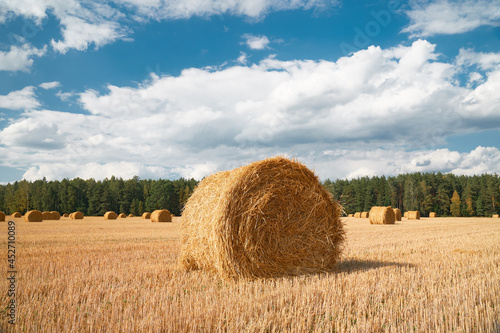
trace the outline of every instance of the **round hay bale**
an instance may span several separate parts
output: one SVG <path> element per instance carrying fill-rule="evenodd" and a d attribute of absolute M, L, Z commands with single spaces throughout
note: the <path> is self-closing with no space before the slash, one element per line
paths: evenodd
<path fill-rule="evenodd" d="M 52 214 L 51 212 L 45 211 L 43 212 L 42 213 L 43 220 L 51 220 L 53 219 Z"/>
<path fill-rule="evenodd" d="M 151 221 L 154 222 L 172 222 L 172 217 L 169 211 L 165 209 L 161 209 L 163 210 L 155 210 L 151 215 Z"/>
<path fill-rule="evenodd" d="M 128 217 L 135 217 L 134 214 L 129 214 Z"/>
<path fill-rule="evenodd" d="M 402 217 L 400 209 L 396 208 L 393 209 L 394 213 L 396 222 L 397 221 L 401 221 Z"/>
<path fill-rule="evenodd" d="M 117 219 L 118 215 L 113 211 L 109 211 L 104 214 L 104 219 L 107 220 L 113 220 Z"/>
<path fill-rule="evenodd" d="M 53 221 L 54 220 L 60 220 L 61 216 L 59 212 L 55 211 L 51 211 Z"/>
<path fill-rule="evenodd" d="M 149 212 L 144 212 L 142 215 L 142 219 L 150 219 L 151 217 L 151 213 Z"/>
<path fill-rule="evenodd" d="M 416 220 L 420 219 L 420 212 L 418 211 L 409 211 L 408 214 L 408 219 L 411 220 Z"/>
<path fill-rule="evenodd" d="M 118 218 L 125 218 L 128 216 L 124 213 L 120 213 L 118 216 Z"/>
<path fill-rule="evenodd" d="M 5 213 L 0 211 L 0 221 L 5 221 Z"/>
<path fill-rule="evenodd" d="M 361 218 L 369 218 L 369 212 L 362 212 L 361 214 Z"/>
<path fill-rule="evenodd" d="M 182 213 L 181 228 L 181 252 L 178 264 L 185 269 L 204 269 L 212 272 L 223 278 L 250 278 L 283 276 L 330 271 L 336 264 L 340 256 L 345 235 L 343 225 L 340 219 L 341 207 L 323 187 L 314 173 L 301 163 L 281 157 L 274 157 L 229 171 L 220 172 L 207 177 L 199 183 L 194 192 L 188 200 Z"/>
<path fill-rule="evenodd" d="M 437 216 L 438 215 L 434 212 L 430 212 L 429 215 L 430 218 L 436 218 Z"/>
<path fill-rule="evenodd" d="M 69 214 L 68 213 L 64 213 L 62 217 L 69 217 Z"/>
<path fill-rule="evenodd" d="M 493 213 L 492 218 L 499 218 L 499 214 L 494 214 Z"/>
<path fill-rule="evenodd" d="M 396 219 L 394 211 L 391 207 L 379 207 L 375 206 L 377 207 L 372 207 L 369 213 L 369 220 L 370 224 L 394 224 Z"/>
<path fill-rule="evenodd" d="M 354 217 L 354 214 L 348 214 L 348 217 Z"/>
<path fill-rule="evenodd" d="M 18 212 L 14 212 L 11 216 L 14 218 L 18 218 L 22 217 L 21 213 Z"/>
<path fill-rule="evenodd" d="M 408 218 L 408 213 L 410 212 L 406 211 L 404 214 L 404 217 L 407 218 Z"/>
<path fill-rule="evenodd" d="M 84 214 L 82 212 L 78 211 L 76 212 L 74 212 L 70 214 L 71 219 L 82 219 L 84 218 Z"/>
<path fill-rule="evenodd" d="M 37 210 L 33 210 L 28 212 L 27 212 L 24 217 L 24 220 L 27 222 L 42 222 L 43 220 L 43 213 Z"/>
<path fill-rule="evenodd" d="M 361 212 L 356 212 L 354 215 L 355 218 L 361 218 Z"/>

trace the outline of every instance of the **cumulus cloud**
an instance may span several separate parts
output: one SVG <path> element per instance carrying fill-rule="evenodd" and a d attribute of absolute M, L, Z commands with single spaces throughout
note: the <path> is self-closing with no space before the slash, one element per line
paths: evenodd
<path fill-rule="evenodd" d="M 35 87 L 31 86 L 27 86 L 21 90 L 13 91 L 6 95 L 0 95 L 0 108 L 15 110 L 33 109 L 40 106 L 40 104 L 36 97 L 35 92 Z"/>
<path fill-rule="evenodd" d="M 246 46 L 247 45 L 250 49 L 257 50 L 262 50 L 268 47 L 269 42 L 270 43 L 269 39 L 265 36 L 257 36 L 250 34 L 245 34 L 241 37 L 245 39 Z"/>
<path fill-rule="evenodd" d="M 426 37 L 441 34 L 459 34 L 471 31 L 481 26 L 497 26 L 500 18 L 500 0 L 461 0 L 457 1 L 445 0 L 414 0 L 411 4 L 411 9 L 406 12 L 410 20 L 410 24 L 402 31 L 417 37 Z"/>
<path fill-rule="evenodd" d="M 39 84 L 40 87 L 44 89 L 53 89 L 61 86 L 60 82 L 58 81 L 53 81 L 51 82 L 46 82 Z"/>
<path fill-rule="evenodd" d="M 38 49 L 28 44 L 23 44 L 19 46 L 11 46 L 9 51 L 0 51 L 0 71 L 28 71 L 33 63 L 33 57 L 39 57 L 44 55 L 46 51 L 46 48 Z"/>
<path fill-rule="evenodd" d="M 336 61 L 280 60 L 271 57 L 251 66 L 236 65 L 215 69 L 185 69 L 177 76 L 154 76 L 134 87 L 108 86 L 106 93 L 88 89 L 76 95 L 86 114 L 41 110 L 24 112 L 23 118 L 12 123 L 0 133 L 0 143 L 17 149 L 10 150 L 7 159 L 27 166 L 35 166 L 27 176 L 33 177 L 60 170 L 51 159 L 51 155 L 65 156 L 67 166 L 92 165 L 100 176 L 116 166 L 117 173 L 125 174 L 119 163 L 123 162 L 142 177 L 151 174 L 200 178 L 212 172 L 236 167 L 246 162 L 286 152 L 303 160 L 324 178 L 331 178 L 419 171 L 436 171 L 464 173 L 480 170 L 498 171 L 496 148 L 482 148 L 469 154 L 428 148 L 443 143 L 447 136 L 489 128 L 500 128 L 500 69 L 490 65 L 482 74 L 483 79 L 473 88 L 460 85 L 456 77 L 469 62 L 442 61 L 433 44 L 418 39 L 411 45 L 384 49 L 373 46 Z M 52 150 L 54 154 L 32 154 L 38 150 Z M 29 133 L 29 140 L 17 133 Z M 76 167 L 74 175 L 81 175 Z"/>

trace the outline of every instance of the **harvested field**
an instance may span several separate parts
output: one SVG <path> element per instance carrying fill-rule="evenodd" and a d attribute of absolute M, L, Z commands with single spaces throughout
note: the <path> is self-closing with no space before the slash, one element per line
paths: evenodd
<path fill-rule="evenodd" d="M 173 223 L 145 223 L 141 217 L 129 218 L 126 224 L 116 220 L 105 220 L 100 215 L 70 222 L 49 220 L 42 223 L 28 223 L 19 218 L 15 219 L 17 231 L 17 269 L 18 301 L 16 330 L 30 332 L 129 332 L 140 331 L 155 332 L 230 331 L 355 332 L 452 332 L 497 332 L 500 328 L 500 242 L 500 222 L 491 218 L 422 218 L 419 223 L 403 221 L 383 227 L 369 224 L 368 220 L 345 218 L 346 246 L 336 272 L 264 280 L 229 282 L 203 271 L 186 272 L 177 268 L 180 244 L 179 233 L 179 218 L 173 217 Z M 0 283 L 0 303 L 7 304 L 7 282 Z M 3 315 L 0 319 L 0 331 L 14 331 Z M 0 251 L 0 262 L 7 262 L 7 251 Z M 0 237 L 0 247 L 7 248 L 7 237 Z M 7 223 L 2 223 L 0 229 L 1 234 L 7 235 Z"/>

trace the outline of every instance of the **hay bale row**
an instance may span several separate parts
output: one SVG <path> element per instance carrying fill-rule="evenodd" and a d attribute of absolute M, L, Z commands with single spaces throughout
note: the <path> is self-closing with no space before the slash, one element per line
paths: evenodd
<path fill-rule="evenodd" d="M 429 215 L 430 218 L 436 218 L 437 216 L 438 215 L 434 212 L 430 212 Z"/>
<path fill-rule="evenodd" d="M 376 207 L 372 207 L 369 213 L 369 220 L 370 224 L 394 224 L 396 219 L 396 217 L 394 211 L 391 207 L 386 207 L 374 206 Z"/>
<path fill-rule="evenodd" d="M 142 219 L 150 219 L 151 217 L 151 213 L 149 212 L 144 212 L 142 215 Z"/>
<path fill-rule="evenodd" d="M 408 214 L 408 220 L 419 220 L 420 218 L 420 212 L 418 211 L 411 211 L 407 212 Z"/>
<path fill-rule="evenodd" d="M 165 209 L 161 209 L 163 210 L 155 210 L 151 215 L 151 221 L 154 222 L 172 222 L 172 217 L 169 211 Z"/>
<path fill-rule="evenodd" d="M 397 221 L 401 221 L 402 219 L 401 210 L 397 208 L 395 208 L 393 209 L 394 213 L 396 222 Z"/>
<path fill-rule="evenodd" d="M 14 218 L 20 218 L 22 217 L 21 213 L 17 212 L 14 212 L 11 216 Z"/>
<path fill-rule="evenodd" d="M 0 221 L 5 221 L 5 213 L 0 211 Z"/>
<path fill-rule="evenodd" d="M 356 212 L 354 215 L 355 218 L 361 218 L 361 212 Z"/>
<path fill-rule="evenodd" d="M 28 211 L 24 216 L 24 220 L 27 222 L 42 222 L 43 220 L 43 213 L 37 210 L 31 210 L 33 211 Z"/>
<path fill-rule="evenodd" d="M 181 222 L 181 252 L 178 264 L 185 269 L 204 269 L 212 272 L 223 278 L 250 278 L 283 276 L 330 271 L 336 264 L 340 255 L 344 238 L 343 224 L 340 219 L 341 207 L 321 185 L 316 175 L 303 164 L 283 157 L 274 157 L 229 171 L 220 172 L 207 177 L 200 183 L 186 203 Z"/>
<path fill-rule="evenodd" d="M 117 215 L 118 216 L 114 211 L 109 211 L 104 214 L 104 219 L 107 220 L 113 220 L 117 219 Z"/>
<path fill-rule="evenodd" d="M 59 212 L 55 211 L 50 211 L 52 212 L 46 211 L 42 213 L 43 220 L 60 220 L 61 216 Z"/>
<path fill-rule="evenodd" d="M 78 219 L 82 219 L 84 218 L 84 214 L 82 212 L 76 211 L 78 212 L 74 212 L 69 215 L 70 218 L 74 220 Z"/>

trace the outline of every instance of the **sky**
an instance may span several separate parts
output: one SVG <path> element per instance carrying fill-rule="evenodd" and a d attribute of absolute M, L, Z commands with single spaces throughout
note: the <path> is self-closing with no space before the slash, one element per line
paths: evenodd
<path fill-rule="evenodd" d="M 125 0 L 121 1 L 41 0 L 0 0 L 0 183 L 20 180 L 115 177 L 153 179 L 200 178 L 278 154 L 301 160 L 323 180 L 419 172 L 439 172 L 466 175 L 500 172 L 500 0 L 419 0 L 415 1 L 307 0 Z"/>

